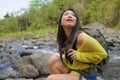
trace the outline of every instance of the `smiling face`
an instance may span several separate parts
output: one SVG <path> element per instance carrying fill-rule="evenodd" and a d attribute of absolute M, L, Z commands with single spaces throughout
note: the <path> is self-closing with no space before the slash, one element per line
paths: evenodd
<path fill-rule="evenodd" d="M 68 9 L 63 11 L 61 15 L 60 14 L 60 18 L 59 21 L 58 26 L 57 41 L 61 49 L 64 47 L 65 47 L 65 43 L 67 39 L 67 35 L 69 38 L 68 40 L 72 40 L 77 31 L 81 29 L 79 18 L 75 10 L 70 8 Z"/>
<path fill-rule="evenodd" d="M 74 12 L 70 10 L 68 10 L 64 12 L 61 19 L 61 25 L 64 27 L 74 27 L 76 24 L 77 20 Z"/>

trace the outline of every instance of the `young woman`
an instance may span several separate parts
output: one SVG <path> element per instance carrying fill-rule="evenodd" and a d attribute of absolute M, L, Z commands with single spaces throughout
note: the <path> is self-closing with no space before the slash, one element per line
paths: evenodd
<path fill-rule="evenodd" d="M 74 45 L 72 48 L 68 49 L 67 53 L 66 51 L 67 56 L 69 56 L 73 62 L 74 63 L 70 64 L 69 60 L 65 59 L 67 58 L 65 56 L 64 59 L 66 66 L 61 62 L 59 54 L 61 51 L 66 45 L 66 43 L 74 37 L 77 31 L 81 29 L 81 28 L 80 24 L 79 19 L 76 13 L 73 9 L 66 9 L 61 15 L 59 20 L 58 33 L 57 37 L 58 47 L 58 54 L 51 57 L 48 62 L 50 69 L 52 74 L 48 76 L 46 80 L 79 80 L 79 76 L 82 75 L 78 72 L 73 70 L 82 70 L 92 67 L 88 64 L 85 63 L 91 63 L 98 64 L 103 58 L 107 57 L 107 54 L 103 47 L 99 44 L 99 42 L 85 33 L 84 32 L 80 32 L 78 35 Z M 82 76 L 81 78 L 83 78 L 80 80 L 96 80 L 96 76 L 92 76 L 87 78 L 87 77 Z M 72 69 L 71 70 L 71 71 L 68 70 Z"/>

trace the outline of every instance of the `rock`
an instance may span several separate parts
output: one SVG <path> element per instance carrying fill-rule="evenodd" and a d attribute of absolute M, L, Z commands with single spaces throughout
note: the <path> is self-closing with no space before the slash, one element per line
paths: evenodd
<path fill-rule="evenodd" d="M 46 53 L 42 54 L 40 53 L 36 53 L 32 55 L 31 54 L 31 59 L 33 63 L 34 66 L 38 69 L 40 73 L 45 74 L 50 73 L 50 71 L 47 63 L 49 58 L 51 55 L 52 54 L 46 54 L 48 53 L 44 54 Z"/>
<path fill-rule="evenodd" d="M 19 77 L 22 78 L 34 78 L 39 76 L 39 72 L 38 71 L 33 65 L 29 64 L 22 66 L 19 72 Z"/>
<path fill-rule="evenodd" d="M 4 48 L 4 44 L 2 43 L 0 43 L 0 49 Z"/>
<path fill-rule="evenodd" d="M 8 78 L 8 77 L 11 78 L 15 78 L 17 75 L 17 73 L 13 68 L 9 67 L 5 70 L 3 71 L 5 72 L 0 72 L 0 80 L 3 79 L 1 80 Z"/>
<path fill-rule="evenodd" d="M 92 26 L 92 29 L 99 29 L 104 35 L 106 31 L 106 30 L 105 26 L 103 24 L 97 23 L 94 23 L 90 24 L 87 26 L 91 28 Z"/>
<path fill-rule="evenodd" d="M 8 78 L 4 80 L 33 80 L 35 79 L 30 79 L 22 78 L 16 79 L 18 78 L 14 79 L 12 78 Z"/>
<path fill-rule="evenodd" d="M 34 34 L 25 34 L 24 36 L 24 40 L 28 40 L 36 37 L 35 36 Z"/>
<path fill-rule="evenodd" d="M 38 76 L 39 74 L 38 70 L 34 67 L 34 64 L 33 66 L 31 60 L 30 56 L 25 56 L 13 62 L 14 68 L 17 69 L 18 73 L 19 73 L 19 77 L 24 78 L 24 77 L 27 78 L 33 78 Z"/>
<path fill-rule="evenodd" d="M 33 78 L 38 76 L 39 75 L 41 74 L 39 73 L 45 74 L 50 73 L 49 66 L 48 68 L 47 62 L 49 58 L 51 55 L 52 54 L 38 53 L 34 53 L 34 54 L 26 56 L 23 57 L 13 62 L 14 68 L 17 69 L 18 73 L 19 73 L 19 77 L 24 78 L 24 77 L 27 78 Z"/>

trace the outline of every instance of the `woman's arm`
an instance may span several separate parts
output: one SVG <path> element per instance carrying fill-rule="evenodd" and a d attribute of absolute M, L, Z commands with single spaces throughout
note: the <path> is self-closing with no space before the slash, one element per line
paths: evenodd
<path fill-rule="evenodd" d="M 77 48 L 78 48 L 76 52 L 76 59 L 74 60 L 78 60 L 82 62 L 91 63 L 97 64 L 103 59 L 108 56 L 107 55 L 107 54 L 103 47 L 101 46 L 97 40 L 91 37 L 85 33 L 81 33 L 78 35 L 77 42 Z"/>

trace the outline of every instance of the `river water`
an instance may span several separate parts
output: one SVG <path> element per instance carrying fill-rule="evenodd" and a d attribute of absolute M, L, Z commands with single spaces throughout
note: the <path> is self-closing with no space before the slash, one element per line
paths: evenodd
<path fill-rule="evenodd" d="M 120 80 L 120 47 L 115 47 L 117 48 L 113 48 L 112 50 L 109 50 L 110 59 L 109 60 L 107 68 L 105 71 L 106 80 Z M 39 46 L 33 46 L 33 48 L 31 49 L 27 49 L 28 51 L 36 52 L 40 52 L 45 53 L 55 54 L 57 50 L 56 51 L 56 46 L 52 45 L 47 46 L 42 48 L 37 47 Z M 26 51 L 26 47 L 27 48 L 28 48 L 28 45 L 22 45 L 18 43 L 14 43 L 6 45 L 6 51 L 8 50 L 9 51 L 13 51 L 17 53 L 15 54 L 19 53 L 23 52 L 21 51 Z M 12 66 L 11 60 L 8 58 L 7 58 L 6 62 L 3 63 L 3 61 L 2 63 L 0 59 L 0 74 L 2 74 L 7 67 Z M 1 60 L 2 58 L 7 56 L 8 52 L 7 52 L 1 51 L 0 54 L 1 52 L 0 57 Z M 20 55 L 19 54 L 13 59 L 16 59 L 20 58 Z"/>

